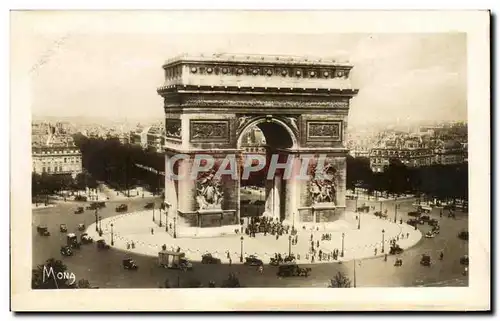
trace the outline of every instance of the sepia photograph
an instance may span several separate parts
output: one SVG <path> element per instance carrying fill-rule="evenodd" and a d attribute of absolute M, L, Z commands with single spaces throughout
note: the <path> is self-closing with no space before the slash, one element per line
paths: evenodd
<path fill-rule="evenodd" d="M 11 137 L 12 150 L 11 163 L 11 292 L 14 310 L 119 310 L 116 299 L 141 301 L 128 307 L 140 310 L 294 310 L 302 299 L 305 309 L 365 310 L 381 299 L 380 308 L 389 310 L 420 309 L 488 309 L 490 297 L 489 120 L 489 12 L 384 12 L 106 11 L 12 11 L 11 16 L 11 95 Z M 252 303 L 229 303 L 236 293 L 251 293 Z M 420 18 L 443 23 L 435 32 L 418 24 Z M 168 308 L 144 302 L 169 300 Z M 222 305 L 196 308 L 201 300 Z M 318 307 L 306 305 L 319 292 Z M 331 20 L 345 28 L 324 27 Z M 117 288 L 126 292 L 107 292 Z"/>

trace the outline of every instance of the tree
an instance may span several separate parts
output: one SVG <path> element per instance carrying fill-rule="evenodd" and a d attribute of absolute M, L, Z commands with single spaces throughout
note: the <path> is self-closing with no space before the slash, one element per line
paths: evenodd
<path fill-rule="evenodd" d="M 68 284 L 67 280 L 61 280 L 57 279 L 52 275 L 58 275 L 58 273 L 63 273 L 67 271 L 67 267 L 61 261 L 50 258 L 43 265 L 39 265 L 34 269 L 32 271 L 32 289 L 62 289 L 73 288 Z M 48 276 L 49 270 L 52 276 Z"/>
<path fill-rule="evenodd" d="M 330 284 L 327 286 L 330 288 L 347 288 L 351 287 L 351 280 L 347 277 L 341 272 L 338 272 L 333 279 L 330 280 Z"/>

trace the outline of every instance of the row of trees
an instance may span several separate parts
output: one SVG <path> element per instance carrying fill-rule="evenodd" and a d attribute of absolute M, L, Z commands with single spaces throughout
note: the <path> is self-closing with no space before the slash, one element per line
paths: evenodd
<path fill-rule="evenodd" d="M 376 191 L 398 195 L 409 193 L 418 195 L 422 194 L 444 200 L 451 200 L 460 199 L 466 201 L 468 198 L 468 163 L 448 165 L 442 165 L 438 164 L 427 166 L 412 168 L 406 166 L 396 159 L 390 161 L 390 165 L 386 166 L 384 172 L 378 173 L 373 173 L 370 168 L 370 163 L 368 158 L 354 158 L 348 155 L 347 162 L 347 189 L 353 189 L 359 187 L 367 189 L 370 194 Z"/>
<path fill-rule="evenodd" d="M 136 166 L 138 164 L 158 170 L 163 171 L 164 167 L 164 156 L 150 149 L 144 150 L 139 146 L 127 144 L 121 144 L 117 138 L 111 138 L 107 139 L 99 138 L 89 138 L 77 133 L 74 137 L 75 143 L 80 149 L 82 153 L 82 165 L 93 177 L 99 181 L 103 181 L 112 187 L 119 190 L 127 190 L 139 185 L 144 186 L 150 191 L 159 193 L 160 189 L 164 186 L 163 176 Z"/>
<path fill-rule="evenodd" d="M 93 177 L 87 173 L 80 173 L 74 178 L 69 174 L 50 175 L 46 173 L 39 174 L 35 173 L 32 173 L 32 196 L 35 200 L 41 196 L 46 196 L 56 194 L 62 191 L 76 191 L 85 190 L 86 187 L 93 188 L 97 188 L 97 183 Z"/>
<path fill-rule="evenodd" d="M 371 172 L 369 158 L 355 158 L 347 156 L 347 189 L 353 189 L 358 186 L 367 189 L 369 193 L 379 192 L 399 195 L 404 193 L 423 194 L 441 199 L 459 199 L 466 200 L 468 196 L 468 164 L 440 165 L 435 165 L 413 168 L 406 166 L 396 159 L 392 160 L 382 173 Z M 81 149 L 83 167 L 97 180 L 104 181 L 115 189 L 124 190 L 130 189 L 138 185 L 144 186 L 153 192 L 159 192 L 164 186 L 164 181 L 161 175 L 136 166 L 138 164 L 164 172 L 165 163 L 164 155 L 152 150 L 144 150 L 139 146 L 127 144 L 121 144 L 117 138 L 88 138 L 78 133 L 74 138 L 76 145 Z M 265 180 L 266 170 L 251 175 L 249 180 L 241 185 L 261 185 Z"/>

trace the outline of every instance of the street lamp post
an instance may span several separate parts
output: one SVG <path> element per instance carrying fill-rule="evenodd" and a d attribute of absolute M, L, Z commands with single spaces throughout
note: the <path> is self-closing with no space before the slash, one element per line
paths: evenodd
<path fill-rule="evenodd" d="M 363 213 L 359 213 L 358 216 L 358 231 L 360 228 L 361 214 Z"/>
<path fill-rule="evenodd" d="M 111 223 L 111 246 L 115 245 L 114 244 L 113 233 L 113 223 Z"/>
<path fill-rule="evenodd" d="M 395 224 L 397 221 L 397 211 L 399 206 L 396 202 L 395 206 L 395 210 L 394 221 Z"/>
<path fill-rule="evenodd" d="M 385 240 L 384 237 L 385 239 L 385 231 L 386 230 L 382 229 L 382 246 L 381 253 L 384 253 L 385 249 L 384 250 L 385 245 L 384 247 Z"/>
<path fill-rule="evenodd" d="M 240 258 L 240 263 L 244 262 L 243 261 L 243 242 L 244 238 L 245 237 L 241 236 L 240 241 L 241 241 L 241 245 Z"/>
<path fill-rule="evenodd" d="M 176 217 L 173 218 L 174 222 L 174 232 L 173 237 L 176 238 Z"/>
<path fill-rule="evenodd" d="M 161 210 L 161 205 L 159 208 L 159 227 L 162 227 L 162 223 Z"/>
<path fill-rule="evenodd" d="M 289 257 L 291 257 L 291 244 L 292 236 L 290 235 L 288 236 L 289 244 Z"/>
<path fill-rule="evenodd" d="M 153 223 L 155 220 L 155 205 L 153 202 L 153 213 L 152 216 L 153 214 L 152 219 Z"/>
<path fill-rule="evenodd" d="M 342 233 L 342 246 L 341 255 L 339 256 L 344 257 L 344 243 L 345 233 Z"/>
<path fill-rule="evenodd" d="M 165 211 L 166 218 L 165 219 L 165 231 L 168 232 L 168 217 L 170 205 L 165 203 L 166 208 Z"/>
<path fill-rule="evenodd" d="M 97 233 L 99 231 L 98 224 L 98 211 L 96 208 L 95 213 L 95 224 L 96 226 L 95 229 Z"/>
<path fill-rule="evenodd" d="M 102 234 L 102 216 L 99 216 L 99 233 L 101 237 Z"/>

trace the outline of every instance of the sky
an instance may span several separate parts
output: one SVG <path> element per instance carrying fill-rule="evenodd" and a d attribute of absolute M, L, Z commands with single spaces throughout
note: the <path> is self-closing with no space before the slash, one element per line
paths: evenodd
<path fill-rule="evenodd" d="M 79 28 L 67 23 L 59 25 L 58 29 L 40 28 L 27 34 L 30 56 L 32 95 L 32 112 L 34 116 L 85 117 L 126 120 L 163 118 L 163 106 L 161 97 L 156 93 L 156 88 L 162 85 L 163 79 L 162 65 L 164 61 L 180 53 L 234 53 L 292 55 L 348 59 L 354 66 L 351 75 L 353 88 L 359 88 L 359 93 L 351 102 L 349 121 L 350 126 L 361 126 L 372 123 L 396 123 L 436 121 L 467 121 L 466 36 L 461 33 L 429 33 L 425 34 L 405 33 L 301 33 L 279 32 L 221 32 L 222 28 L 214 28 L 214 32 L 210 32 L 210 23 L 204 33 L 176 30 L 173 18 L 165 21 L 165 27 L 148 29 L 133 19 L 114 19 L 111 15 L 106 21 L 115 28 L 100 27 L 96 24 L 93 28 Z"/>

